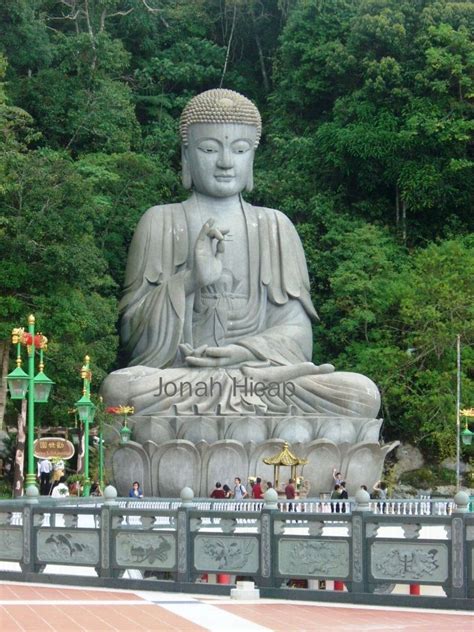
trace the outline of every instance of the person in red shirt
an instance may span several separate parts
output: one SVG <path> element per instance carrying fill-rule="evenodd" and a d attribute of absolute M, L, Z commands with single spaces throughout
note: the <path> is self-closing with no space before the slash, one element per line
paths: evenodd
<path fill-rule="evenodd" d="M 294 479 L 290 478 L 288 484 L 285 488 L 285 494 L 287 499 L 290 500 L 294 500 L 295 498 L 295 493 L 296 495 L 294 484 Z M 290 501 L 288 510 L 292 512 L 293 506 L 293 502 L 292 504 Z"/>
<path fill-rule="evenodd" d="M 263 492 L 261 486 L 261 478 L 257 477 L 254 485 L 252 489 L 252 497 L 255 499 L 263 499 Z"/>
<path fill-rule="evenodd" d="M 221 499 L 226 497 L 226 495 L 222 487 L 220 482 L 216 482 L 215 488 L 212 492 L 210 496 L 212 498 L 217 499 Z"/>

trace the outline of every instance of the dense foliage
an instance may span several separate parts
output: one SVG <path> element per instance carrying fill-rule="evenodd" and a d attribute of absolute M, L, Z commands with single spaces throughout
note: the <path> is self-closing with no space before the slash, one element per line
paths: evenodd
<path fill-rule="evenodd" d="M 34 311 L 41 329 L 51 338 L 47 371 L 57 383 L 52 402 L 42 409 L 48 423 L 65 424 L 67 409 L 80 393 L 78 369 L 86 351 L 92 356 L 95 384 L 118 363 L 117 306 L 128 245 L 139 217 L 148 206 L 181 198 L 177 120 L 185 101 L 195 93 L 219 85 L 241 91 L 258 103 L 264 119 L 264 136 L 257 160 L 253 201 L 284 210 L 298 226 L 308 259 L 314 301 L 322 321 L 314 327 L 314 362 L 331 361 L 340 369 L 360 371 L 374 378 L 383 393 L 384 438 L 402 438 L 416 443 L 434 459 L 449 455 L 455 447 L 456 334 L 462 336 L 463 406 L 474 406 L 473 367 L 473 291 L 474 265 L 472 227 L 473 173 L 472 152 L 473 42 L 474 10 L 471 1 L 425 0 L 15 0 L 0 0 L 0 260 L 0 340 L 7 341 L 11 328 L 25 323 L 27 314 Z M 13 421 L 15 411 L 10 403 L 6 420 Z"/>

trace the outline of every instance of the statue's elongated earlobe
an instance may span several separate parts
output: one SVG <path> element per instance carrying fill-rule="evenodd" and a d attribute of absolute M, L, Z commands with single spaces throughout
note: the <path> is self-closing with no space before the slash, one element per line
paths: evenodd
<path fill-rule="evenodd" d="M 253 190 L 254 186 L 253 172 L 253 168 L 252 167 L 248 176 L 245 188 L 245 191 L 250 192 Z"/>
<path fill-rule="evenodd" d="M 184 146 L 182 149 L 182 183 L 184 188 L 188 190 L 192 188 L 192 179 L 186 154 L 186 149 Z"/>

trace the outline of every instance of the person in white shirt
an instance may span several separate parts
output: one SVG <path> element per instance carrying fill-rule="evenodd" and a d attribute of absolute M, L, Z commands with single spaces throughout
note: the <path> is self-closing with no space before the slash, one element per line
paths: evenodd
<path fill-rule="evenodd" d="M 234 499 L 237 500 L 241 500 L 247 496 L 248 496 L 248 494 L 244 486 L 242 485 L 240 477 L 236 477 L 235 480 L 235 484 L 233 494 Z"/>
<path fill-rule="evenodd" d="M 52 470 L 52 464 L 50 460 L 45 458 L 38 462 L 38 477 L 40 480 L 40 495 L 49 495 L 50 491 L 50 474 Z"/>
<path fill-rule="evenodd" d="M 60 480 L 58 484 L 53 488 L 51 495 L 52 497 L 59 498 L 69 496 L 69 491 L 68 487 L 66 483 L 66 479 L 63 475 Z"/>

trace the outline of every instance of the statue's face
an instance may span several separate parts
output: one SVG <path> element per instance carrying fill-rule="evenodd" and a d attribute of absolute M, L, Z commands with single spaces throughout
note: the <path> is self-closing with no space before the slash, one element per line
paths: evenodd
<path fill-rule="evenodd" d="M 251 125 L 223 123 L 219 124 L 208 124 L 200 123 L 191 125 L 188 130 L 188 145 L 184 151 L 184 159 L 187 163 L 195 190 L 203 194 L 213 197 L 224 198 L 233 196 L 243 191 L 250 179 L 253 167 L 254 151 L 257 129 Z"/>

